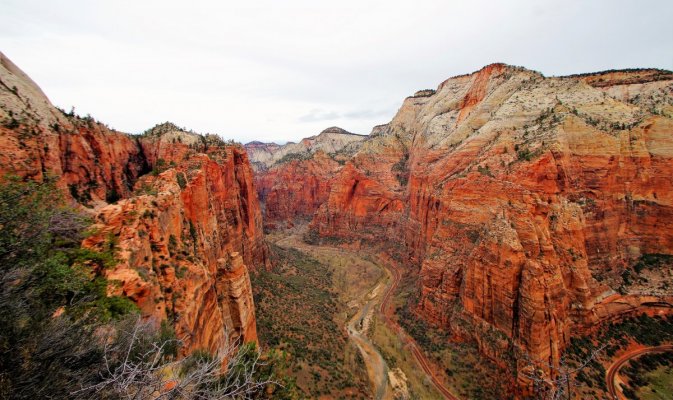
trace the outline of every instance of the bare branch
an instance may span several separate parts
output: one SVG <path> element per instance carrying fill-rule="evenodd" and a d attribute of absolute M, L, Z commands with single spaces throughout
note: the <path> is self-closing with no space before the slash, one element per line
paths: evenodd
<path fill-rule="evenodd" d="M 142 340 L 146 337 L 152 325 L 137 318 L 131 330 L 120 330 L 122 345 L 105 347 L 105 361 L 106 369 L 99 383 L 79 390 L 72 394 L 76 396 L 109 393 L 128 399 L 218 399 L 225 398 L 248 399 L 252 398 L 269 385 L 283 386 L 268 377 L 258 377 L 259 370 L 267 364 L 262 362 L 260 353 L 254 346 L 241 344 L 240 341 L 232 342 L 212 357 L 205 354 L 198 354 L 179 360 L 165 357 L 164 350 L 171 341 L 154 341 L 141 350 Z"/>

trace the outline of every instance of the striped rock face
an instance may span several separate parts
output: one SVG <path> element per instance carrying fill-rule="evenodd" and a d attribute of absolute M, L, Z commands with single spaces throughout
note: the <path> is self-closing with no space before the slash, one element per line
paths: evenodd
<path fill-rule="evenodd" d="M 142 135 L 135 136 L 115 131 L 89 117 L 81 118 L 56 109 L 37 86 L 7 58 L 0 54 L 0 156 L 0 172 L 39 180 L 52 175 L 70 202 L 92 216 L 96 234 L 87 238 L 82 245 L 96 248 L 115 238 L 119 263 L 106 273 L 113 284 L 108 289 L 110 293 L 128 296 L 140 307 L 143 316 L 159 321 L 165 319 L 173 324 L 179 338 L 184 339 L 184 353 L 199 349 L 219 350 L 238 340 L 257 342 L 254 308 L 248 270 L 269 267 L 268 254 L 263 239 L 261 213 L 246 152 L 241 146 L 225 144 L 215 136 L 203 136 L 184 131 L 169 123 L 159 125 Z"/>
<path fill-rule="evenodd" d="M 304 159 L 282 174 L 259 173 L 257 178 L 273 189 L 264 195 L 274 199 L 274 209 L 305 206 L 282 195 L 281 187 L 293 187 L 309 176 L 320 176 L 330 187 L 303 211 L 313 215 L 311 227 L 320 236 L 362 241 L 392 242 L 407 249 L 408 265 L 418 277 L 419 302 L 414 308 L 421 316 L 462 336 L 475 339 L 484 353 L 499 361 L 512 344 L 535 359 L 557 362 L 570 337 L 608 319 L 655 304 L 670 304 L 673 293 L 664 282 L 671 265 L 661 265 L 648 276 L 647 283 L 625 284 L 622 274 L 646 254 L 673 254 L 673 73 L 657 70 L 633 70 L 549 78 L 523 68 L 494 64 L 474 73 L 445 80 L 436 90 L 423 90 L 406 99 L 391 123 L 377 127 L 335 171 L 326 162 L 322 174 Z"/>

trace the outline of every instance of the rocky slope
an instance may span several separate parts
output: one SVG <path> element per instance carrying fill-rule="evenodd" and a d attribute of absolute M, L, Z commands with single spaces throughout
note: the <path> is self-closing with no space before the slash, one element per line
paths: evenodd
<path fill-rule="evenodd" d="M 325 153 L 332 154 L 339 152 L 343 149 L 355 146 L 360 142 L 366 138 L 366 136 L 351 133 L 337 127 L 331 127 L 322 131 L 320 134 L 303 139 L 297 143 L 289 142 L 284 145 L 279 145 L 275 143 L 264 143 L 255 141 L 245 144 L 245 146 L 255 170 L 266 170 L 275 164 L 297 159 L 306 158 L 315 153 L 321 151 Z"/>
<path fill-rule="evenodd" d="M 328 198 L 318 208 L 311 225 L 317 234 L 351 240 L 387 240 L 406 247 L 409 255 L 408 265 L 419 269 L 419 300 L 415 308 L 423 317 L 461 336 L 475 339 L 484 353 L 501 362 L 514 352 L 523 368 L 522 353 L 542 363 L 557 363 L 572 335 L 621 314 L 655 305 L 670 307 L 673 291 L 664 283 L 672 265 L 658 265 L 659 278 L 635 286 L 623 278 L 645 254 L 673 254 L 673 73 L 659 70 L 630 70 L 550 78 L 522 68 L 494 63 L 475 73 L 445 80 L 436 90 L 425 90 L 408 97 L 391 123 L 375 128 L 344 167 L 330 180 Z M 303 173 L 294 180 L 303 181 Z"/>
<path fill-rule="evenodd" d="M 0 53 L 0 172 L 40 180 L 52 175 L 69 199 L 92 215 L 96 233 L 85 240 L 84 246 L 97 247 L 114 245 L 117 249 L 118 265 L 106 272 L 109 279 L 119 282 L 109 288 L 109 293 L 128 295 L 140 308 L 144 317 L 172 322 L 178 336 L 185 341 L 185 353 L 198 348 L 216 351 L 237 340 L 256 341 L 255 317 L 248 268 L 265 268 L 268 263 L 267 250 L 263 240 L 260 209 L 253 186 L 253 176 L 245 150 L 241 146 L 224 144 L 216 135 L 202 136 L 183 131 L 171 124 L 162 124 L 140 136 L 133 136 L 114 131 L 90 117 L 83 118 L 55 109 L 37 85 Z"/>

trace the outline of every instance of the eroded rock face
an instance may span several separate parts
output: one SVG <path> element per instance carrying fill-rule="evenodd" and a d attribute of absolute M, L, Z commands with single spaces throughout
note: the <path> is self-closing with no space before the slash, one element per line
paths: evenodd
<path fill-rule="evenodd" d="M 379 137 L 363 142 L 359 150 L 334 179 L 328 201 L 322 204 L 311 223 L 311 227 L 324 236 L 333 236 L 345 239 L 361 238 L 372 240 L 381 238 L 396 239 L 400 229 L 406 226 L 405 201 L 405 188 L 408 178 L 408 153 L 404 141 L 404 137 L 391 131 L 389 127 L 379 127 L 377 130 Z"/>
<path fill-rule="evenodd" d="M 92 215 L 97 233 L 84 241 L 83 246 L 96 247 L 117 243 L 119 263 L 107 273 L 111 282 L 109 292 L 128 296 L 139 306 L 143 316 L 159 321 L 165 318 L 174 325 L 177 334 L 185 343 L 184 352 L 200 349 L 217 351 L 236 341 L 256 341 L 255 316 L 248 269 L 268 267 L 269 260 L 263 239 L 261 215 L 247 154 L 241 146 L 224 144 L 217 136 L 188 133 L 169 123 L 160 125 L 139 136 L 132 136 L 112 130 L 88 117 L 82 118 L 57 110 L 34 83 L 5 57 L 0 54 L 0 149 L 0 172 L 39 180 L 48 175 L 55 176 L 66 197 Z"/>
<path fill-rule="evenodd" d="M 65 114 L 53 106 L 35 83 L 0 52 L 0 118 L 3 122 L 1 126 L 0 146 L 3 150 L 0 154 L 0 164 L 3 172 L 34 179 L 43 179 L 46 173 L 59 177 L 58 183 L 66 192 L 83 204 L 91 207 L 105 202 L 106 198 L 129 196 L 134 183 L 140 175 L 148 171 L 148 166 L 136 139 L 128 135 L 112 130 L 90 118 L 76 118 Z"/>
<path fill-rule="evenodd" d="M 530 72 L 494 65 L 470 76 L 444 82 L 438 91 L 458 94 L 458 108 L 430 118 L 424 114 L 436 106 L 431 100 L 419 107 L 418 118 L 429 120 L 416 135 L 411 160 L 409 192 L 411 217 L 421 228 L 421 239 L 411 247 L 421 262 L 421 300 L 418 311 L 430 319 L 466 334 L 470 330 L 459 328 L 463 323 L 495 329 L 496 336 L 478 330 L 475 336 L 485 352 L 496 357 L 504 350 L 498 338 L 501 334 L 538 359 L 556 362 L 573 333 L 634 307 L 612 308 L 602 303 L 617 300 L 605 296 L 622 285 L 619 274 L 642 253 L 673 253 L 673 236 L 667 226 L 673 217 L 671 175 L 673 148 L 671 73 L 665 86 L 659 79 L 648 89 L 638 88 L 664 100 L 658 102 L 668 116 L 656 115 L 646 108 L 605 95 L 607 85 L 598 90 L 574 78 L 544 78 Z M 456 122 L 439 138 L 432 134 L 440 119 L 452 120 Z M 668 303 L 670 296 L 662 296 L 661 302 Z"/>
<path fill-rule="evenodd" d="M 291 226 L 299 220 L 310 220 L 320 205 L 325 203 L 331 190 L 332 179 L 357 150 L 366 136 L 352 134 L 340 128 L 333 127 L 324 130 L 318 135 L 304 139 L 297 143 L 289 143 L 282 146 L 272 143 L 251 142 L 245 145 L 255 168 L 255 185 L 264 209 L 264 222 L 269 227 L 275 227 L 280 225 Z"/>
<path fill-rule="evenodd" d="M 318 207 L 326 201 L 330 192 L 332 178 L 342 167 L 339 163 L 323 152 L 319 151 L 306 160 L 294 160 L 271 168 L 265 171 L 258 171 L 255 177 L 255 184 L 259 197 L 265 208 L 264 217 L 265 224 L 270 225 L 281 223 L 291 224 L 298 219 L 310 220 Z"/>
<path fill-rule="evenodd" d="M 245 152 L 233 146 L 228 146 L 209 153 L 186 153 L 186 159 L 157 176 L 144 176 L 135 186 L 140 189 L 138 195 L 101 208 L 96 219 L 99 234 L 87 239 L 85 245 L 94 247 L 103 245 L 111 235 L 117 238 L 122 261 L 107 276 L 122 283 L 118 288 L 111 287 L 113 293 L 128 296 L 138 304 L 144 314 L 174 321 L 177 335 L 186 338 L 185 352 L 201 348 L 213 351 L 223 348 L 228 342 L 241 338 L 245 341 L 256 340 L 254 309 L 247 267 L 264 267 L 267 262 L 266 248 L 262 242 L 260 214 L 256 204 L 251 175 Z"/>
<path fill-rule="evenodd" d="M 391 123 L 377 127 L 330 182 L 329 198 L 319 206 L 311 225 L 318 234 L 353 240 L 388 240 L 407 247 L 410 267 L 418 268 L 420 300 L 415 308 L 424 318 L 478 342 L 483 352 L 500 361 L 511 344 L 534 359 L 556 364 L 570 337 L 603 321 L 651 304 L 671 305 L 671 289 L 639 287 L 638 291 L 624 284 L 621 274 L 643 253 L 673 254 L 673 74 L 663 70 L 634 70 L 552 78 L 521 68 L 494 63 L 475 73 L 446 80 L 435 91 L 427 90 L 407 98 Z"/>

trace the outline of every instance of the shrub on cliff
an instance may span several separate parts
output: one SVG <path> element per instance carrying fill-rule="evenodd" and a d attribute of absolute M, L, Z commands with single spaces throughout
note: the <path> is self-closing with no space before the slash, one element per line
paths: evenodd
<path fill-rule="evenodd" d="M 284 368 L 282 355 L 275 353 L 262 354 L 253 343 L 239 345 L 234 343 L 214 354 L 201 350 L 193 352 L 188 358 L 176 359 L 179 342 L 165 323 L 158 332 L 151 322 L 144 322 L 140 319 L 129 318 L 117 324 L 116 335 L 110 339 L 103 356 L 106 368 L 100 371 L 100 379 L 97 383 L 83 387 L 71 393 L 82 398 L 100 397 L 107 398 L 156 399 L 249 399 L 268 398 L 267 394 L 273 394 L 274 399 L 295 399 L 291 386 L 279 384 L 284 380 L 276 373 Z M 226 369 L 221 370 L 224 362 Z"/>
<path fill-rule="evenodd" d="M 274 384 L 284 379 L 277 374 L 280 358 L 262 354 L 252 346 L 235 347 L 205 359 L 178 359 L 180 342 L 169 324 L 141 320 L 137 313 L 137 308 L 127 297 L 107 296 L 108 281 L 104 277 L 105 269 L 115 264 L 115 237 L 110 237 L 103 251 L 80 248 L 89 220 L 76 211 L 65 206 L 59 191 L 51 179 L 44 182 L 24 181 L 17 178 L 0 179 L 0 322 L 0 399 L 89 398 L 115 399 L 119 398 L 154 399 L 157 391 L 171 394 L 166 398 L 260 398 L 270 391 L 278 398 L 293 398 L 292 392 Z M 222 360 L 227 360 L 228 370 L 236 372 L 222 374 Z M 168 370 L 181 373 L 167 378 Z M 192 369 L 181 368 L 190 360 Z"/>
<path fill-rule="evenodd" d="M 64 206 L 60 193 L 50 179 L 41 183 L 9 177 L 0 186 L 0 318 L 5 326 L 0 331 L 0 398 L 15 398 L 67 397 L 72 387 L 95 377 L 99 366 L 102 347 L 91 339 L 96 329 L 102 324 L 137 309 L 129 299 L 106 296 L 107 282 L 101 274 L 109 264 L 113 255 L 80 248 L 80 244 L 89 221 L 76 211 Z"/>
<path fill-rule="evenodd" d="M 305 152 L 307 153 L 290 153 L 286 154 L 280 159 L 276 161 L 274 165 L 279 165 L 287 163 L 294 161 L 300 161 L 309 160 L 313 158 L 313 154 L 311 153 Z"/>

